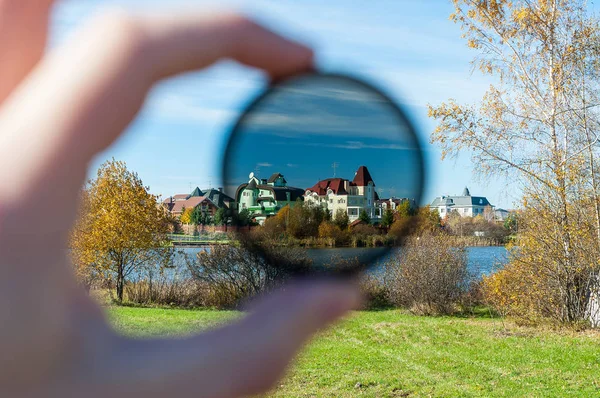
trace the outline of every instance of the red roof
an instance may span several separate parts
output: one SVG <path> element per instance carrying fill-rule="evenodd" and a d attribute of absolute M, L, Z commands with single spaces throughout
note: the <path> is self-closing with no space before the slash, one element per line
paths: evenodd
<path fill-rule="evenodd" d="M 360 219 L 358 219 L 354 221 L 350 224 L 349 223 L 349 228 L 352 228 L 360 224 L 364 224 L 364 221 Z"/>
<path fill-rule="evenodd" d="M 362 187 L 367 186 L 369 182 L 372 182 L 374 187 L 376 185 L 375 184 L 366 166 L 360 166 L 354 178 L 353 183 L 357 185 Z"/>
<path fill-rule="evenodd" d="M 174 201 L 175 200 L 184 200 L 186 199 L 191 195 L 187 194 L 177 194 L 172 197 Z"/>
<path fill-rule="evenodd" d="M 312 187 L 307 190 L 317 193 L 317 195 L 322 196 L 326 195 L 328 189 L 330 189 L 337 195 L 344 194 L 348 194 L 344 187 L 346 180 L 339 178 L 334 178 L 332 179 L 328 179 L 320 181 Z"/>
<path fill-rule="evenodd" d="M 174 202 L 174 205 L 170 212 L 177 213 L 181 213 L 184 207 L 187 209 L 190 208 L 194 208 L 201 204 L 202 202 L 207 201 L 210 203 L 212 203 L 209 199 L 204 196 L 202 197 L 192 197 L 184 201 L 180 201 Z"/>

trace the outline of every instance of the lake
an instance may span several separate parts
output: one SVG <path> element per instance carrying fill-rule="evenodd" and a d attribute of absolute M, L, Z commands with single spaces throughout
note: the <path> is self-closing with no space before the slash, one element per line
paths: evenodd
<path fill-rule="evenodd" d="M 480 277 L 487 275 L 504 266 L 508 262 L 507 255 L 508 253 L 505 247 L 499 246 L 488 246 L 484 247 L 467 247 L 468 269 L 475 276 Z M 388 250 L 379 248 L 368 249 L 354 248 L 333 248 L 329 249 L 308 249 L 307 254 L 312 259 L 315 264 L 323 264 L 332 258 L 353 258 L 359 256 L 366 251 L 371 252 L 375 251 Z M 197 247 L 195 248 L 189 248 L 181 249 L 186 255 L 193 255 L 208 248 Z M 393 256 L 393 251 L 390 251 L 387 255 L 379 259 L 377 263 L 385 263 L 386 257 Z M 377 270 L 377 265 L 373 268 Z"/>

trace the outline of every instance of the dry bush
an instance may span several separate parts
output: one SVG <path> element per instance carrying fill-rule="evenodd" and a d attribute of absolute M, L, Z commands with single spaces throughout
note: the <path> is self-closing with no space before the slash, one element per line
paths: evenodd
<path fill-rule="evenodd" d="M 425 315 L 448 314 L 457 311 L 460 307 L 469 289 L 471 278 L 467 270 L 467 258 L 465 248 L 452 247 L 442 234 L 426 234 L 418 238 L 412 238 L 408 240 L 406 245 L 386 265 L 385 280 L 390 300 L 394 305 L 404 307 L 416 313 Z"/>
<path fill-rule="evenodd" d="M 393 304 L 390 300 L 390 295 L 384 280 L 376 275 L 370 274 L 364 274 L 360 280 L 360 288 L 364 301 L 363 308 L 369 310 L 384 309 L 393 307 Z"/>
<path fill-rule="evenodd" d="M 370 236 L 379 234 L 379 230 L 375 227 L 371 225 L 362 224 L 358 224 L 352 228 L 352 235 L 360 238 L 364 238 Z"/>
<path fill-rule="evenodd" d="M 273 239 L 278 239 L 284 236 L 285 232 L 285 220 L 281 217 L 271 217 L 266 219 L 263 226 L 255 233 L 262 238 Z"/>
<path fill-rule="evenodd" d="M 238 307 L 250 298 L 269 291 L 277 287 L 293 276 L 305 274 L 312 264 L 303 250 L 284 247 L 268 246 L 262 241 L 259 247 L 252 247 L 250 242 L 239 247 L 235 246 L 213 246 L 210 251 L 199 252 L 194 258 L 188 258 L 187 264 L 193 278 L 207 289 L 207 301 L 211 301 L 211 306 L 226 308 L 234 308 Z"/>
<path fill-rule="evenodd" d="M 155 281 L 144 280 L 128 283 L 125 287 L 125 296 L 127 302 L 143 305 L 160 305 L 173 306 L 187 308 L 210 306 L 208 300 L 207 289 L 198 283 L 190 279 L 184 280 L 170 280 L 166 278 L 162 278 Z"/>
<path fill-rule="evenodd" d="M 486 301 L 500 313 L 511 317 L 520 324 L 536 324 L 544 322 L 551 322 L 555 324 L 578 325 L 588 323 L 591 313 L 590 297 L 594 291 L 598 291 L 598 279 L 600 255 L 590 208 L 583 203 L 576 207 L 570 208 L 570 249 L 566 250 L 559 242 L 564 232 L 556 215 L 543 201 L 532 202 L 528 205 L 533 208 L 524 212 L 521 218 L 520 233 L 516 246 L 511 252 L 510 263 L 498 272 L 483 279 L 483 290 Z"/>

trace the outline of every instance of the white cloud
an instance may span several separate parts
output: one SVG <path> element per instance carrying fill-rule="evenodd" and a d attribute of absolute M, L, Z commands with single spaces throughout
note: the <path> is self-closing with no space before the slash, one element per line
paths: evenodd
<path fill-rule="evenodd" d="M 364 142 L 356 141 L 346 141 L 345 143 L 337 144 L 310 143 L 306 144 L 312 146 L 326 147 L 346 149 L 356 150 L 365 149 L 371 149 L 394 150 L 413 150 L 416 148 L 407 145 L 387 144 L 365 144 Z"/>
<path fill-rule="evenodd" d="M 219 108 L 210 108 L 197 103 L 193 98 L 184 95 L 170 94 L 152 96 L 144 110 L 144 115 L 149 117 L 180 121 L 194 122 L 198 122 L 210 124 L 217 124 L 226 123 L 238 116 L 237 113 L 229 109 Z"/>
<path fill-rule="evenodd" d="M 313 112 L 308 110 L 302 114 L 278 113 L 257 113 L 249 116 L 244 122 L 241 131 L 245 133 L 254 133 L 269 134 L 287 138 L 291 137 L 321 135 L 348 137 L 365 137 L 397 140 L 407 134 L 407 126 L 400 124 L 399 120 L 392 114 L 378 118 L 374 115 L 348 116 L 329 115 L 321 112 Z"/>

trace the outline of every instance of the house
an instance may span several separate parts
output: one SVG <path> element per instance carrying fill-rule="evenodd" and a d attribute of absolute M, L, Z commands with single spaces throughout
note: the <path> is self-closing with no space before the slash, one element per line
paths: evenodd
<path fill-rule="evenodd" d="M 496 221 L 504 221 L 508 218 L 511 213 L 510 211 L 500 208 L 494 210 L 494 217 Z"/>
<path fill-rule="evenodd" d="M 164 200 L 163 204 L 173 216 L 178 217 L 183 213 L 184 209 L 194 209 L 200 205 L 202 212 L 212 216 L 221 208 L 229 209 L 234 201 L 233 199 L 224 193 L 222 188 L 216 189 L 210 189 L 203 191 L 196 187 L 191 194 L 180 194 L 174 195 Z"/>
<path fill-rule="evenodd" d="M 404 198 L 395 198 L 394 197 L 387 199 L 380 199 L 376 201 L 376 211 L 381 217 L 387 209 L 394 211 L 401 205 L 406 202 L 410 202 L 409 203 L 411 209 L 416 209 L 416 203 L 414 199 Z"/>
<path fill-rule="evenodd" d="M 302 199 L 304 190 L 300 188 L 288 187 L 287 182 L 283 175 L 279 173 L 275 173 L 268 179 L 260 179 L 256 177 L 254 173 L 250 173 L 248 183 L 241 184 L 237 189 L 235 195 L 237 206 L 237 212 L 248 210 L 253 218 L 260 224 L 263 224 L 266 218 L 273 216 L 281 209 L 288 205 L 293 206 L 297 199 Z"/>
<path fill-rule="evenodd" d="M 305 202 L 315 205 L 321 206 L 329 210 L 334 217 L 338 210 L 346 212 L 351 222 L 358 220 L 361 210 L 365 210 L 371 219 L 376 219 L 381 217 L 381 213 L 377 211 L 376 203 L 379 198 L 375 190 L 375 183 L 366 166 L 360 166 L 355 175 L 352 181 L 341 178 L 331 178 L 317 182 L 313 187 L 307 189 L 304 194 L 304 198 Z"/>
<path fill-rule="evenodd" d="M 443 196 L 435 198 L 430 207 L 439 211 L 441 219 L 455 212 L 463 217 L 473 217 L 484 214 L 486 207 L 493 208 L 486 197 L 476 196 L 471 196 L 469 189 L 465 187 L 462 196 Z"/>

